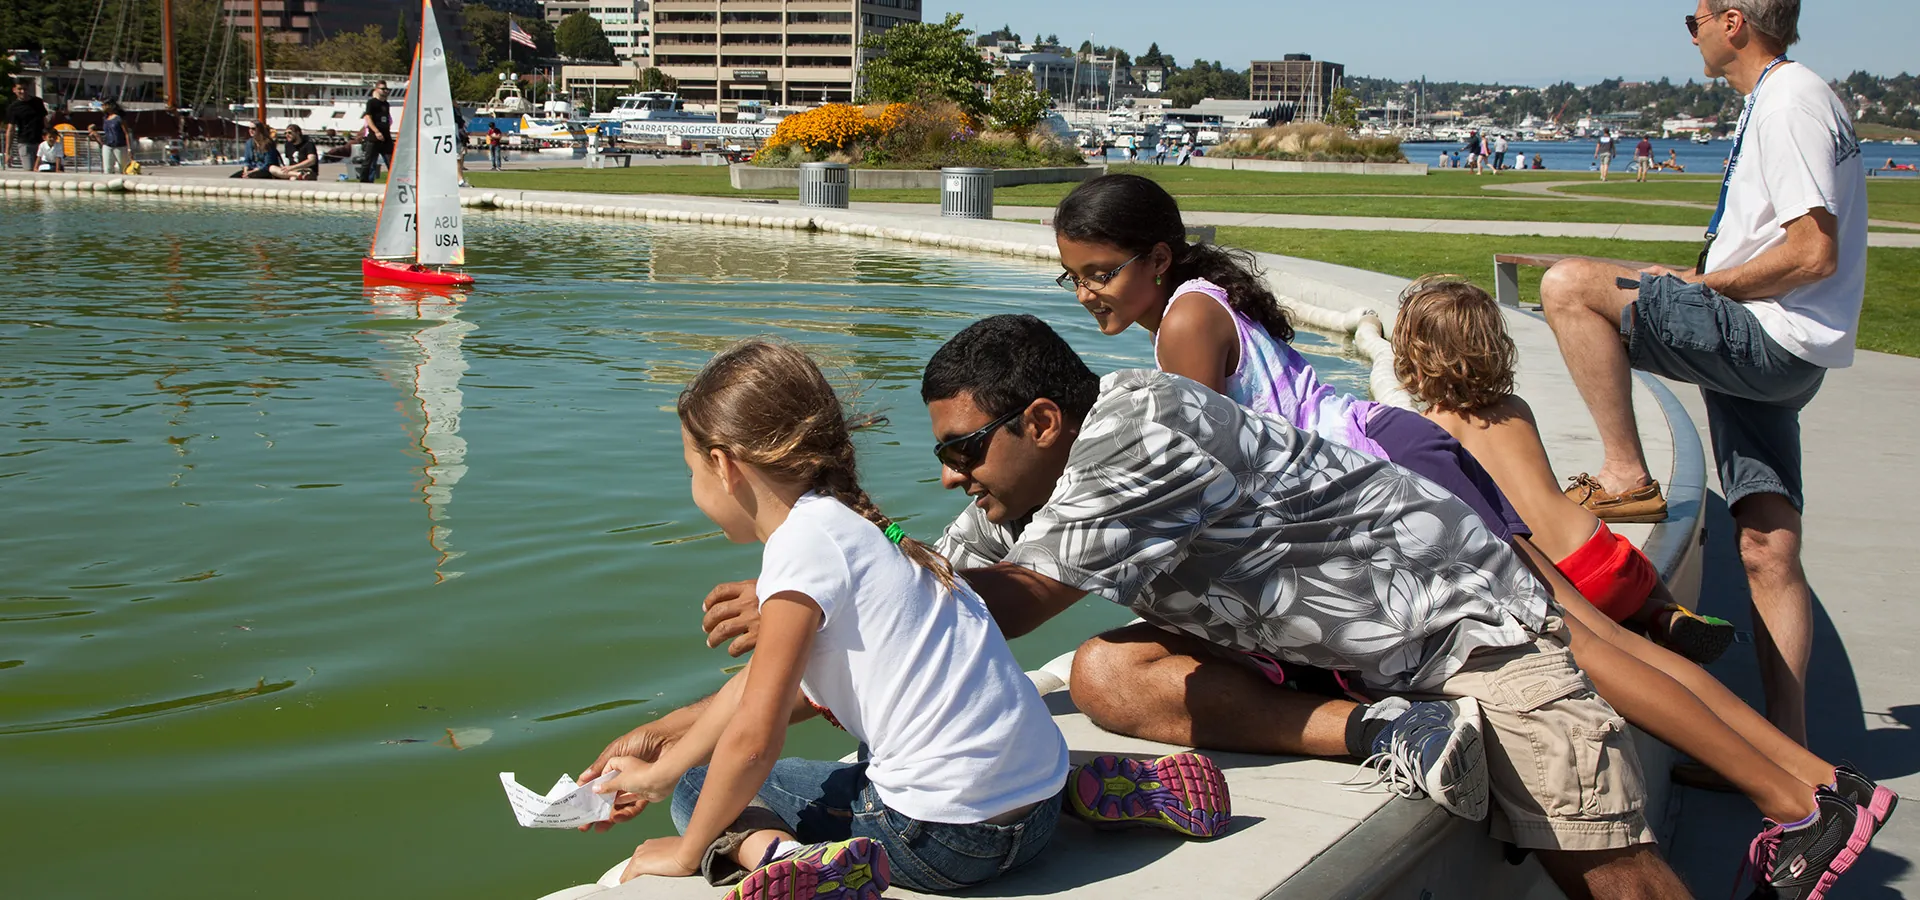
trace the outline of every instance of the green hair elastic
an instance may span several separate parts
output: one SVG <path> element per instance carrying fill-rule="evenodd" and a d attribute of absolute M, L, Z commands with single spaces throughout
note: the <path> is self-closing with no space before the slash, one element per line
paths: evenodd
<path fill-rule="evenodd" d="M 906 537 L 904 530 L 897 524 L 891 522 L 885 527 L 884 532 L 888 540 L 897 545 Z"/>

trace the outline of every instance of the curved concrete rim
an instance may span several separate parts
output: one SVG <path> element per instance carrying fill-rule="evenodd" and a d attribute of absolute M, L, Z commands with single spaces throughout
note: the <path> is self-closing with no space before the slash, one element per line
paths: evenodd
<path fill-rule="evenodd" d="M 553 192 L 468 190 L 461 200 L 465 207 L 834 232 L 937 247 L 1039 259 L 1058 259 L 1051 230 L 1039 225 L 845 210 L 783 209 L 770 217 L 768 206 L 732 201 L 639 195 L 613 196 Z M 1482 830 L 1483 826 L 1451 816 L 1430 802 L 1395 798 L 1265 896 L 1274 900 L 1383 897 L 1445 841 Z M 1370 366 L 1375 399 L 1411 409 L 1414 403 L 1394 375 L 1391 343 L 1386 339 L 1405 279 L 1331 264 L 1269 254 L 1256 254 L 1272 285 L 1299 324 L 1347 335 Z M 1655 395 L 1672 435 L 1674 460 L 1667 490 L 1672 517 L 1652 530 L 1643 547 L 1664 577 L 1672 581 L 1697 564 L 1705 485 L 1704 456 L 1695 427 L 1676 397 L 1656 379 L 1642 375 L 1641 382 Z M 252 186 L 210 185 L 189 195 L 223 199 L 376 203 L 380 186 L 321 182 L 315 189 L 262 191 Z M 0 190 L 124 192 L 170 196 L 169 185 L 141 179 L 97 176 L 14 177 L 0 177 Z M 1070 653 L 1032 675 L 1037 684 L 1064 687 L 1070 664 Z M 548 897 L 586 895 L 581 886 Z"/>

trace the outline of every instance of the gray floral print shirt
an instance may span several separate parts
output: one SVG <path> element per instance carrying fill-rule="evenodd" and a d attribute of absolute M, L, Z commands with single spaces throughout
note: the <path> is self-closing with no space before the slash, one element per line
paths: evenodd
<path fill-rule="evenodd" d="M 1283 419 L 1253 412 L 1191 380 L 1147 369 L 1108 374 L 1071 451 L 1066 469 L 1050 498 L 1021 530 L 994 525 L 972 505 L 944 533 L 938 547 L 959 569 L 1009 562 L 1129 607 L 1148 621 L 1236 651 L 1266 654 L 1281 661 L 1351 672 L 1376 690 L 1436 690 L 1476 648 L 1518 646 L 1544 630 L 1551 597 L 1512 548 L 1490 532 L 1467 504 L 1420 476 L 1294 428 Z"/>

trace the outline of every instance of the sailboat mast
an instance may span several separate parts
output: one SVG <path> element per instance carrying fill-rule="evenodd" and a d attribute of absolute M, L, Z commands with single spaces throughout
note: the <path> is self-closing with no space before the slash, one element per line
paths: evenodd
<path fill-rule="evenodd" d="M 252 6 L 257 105 L 257 121 L 264 123 L 267 118 L 267 93 L 264 46 L 265 35 L 261 0 L 252 0 Z"/>
<path fill-rule="evenodd" d="M 173 14 L 173 0 L 162 0 L 162 62 L 164 74 L 164 93 L 169 115 L 178 109 L 178 85 L 175 56 Z"/>

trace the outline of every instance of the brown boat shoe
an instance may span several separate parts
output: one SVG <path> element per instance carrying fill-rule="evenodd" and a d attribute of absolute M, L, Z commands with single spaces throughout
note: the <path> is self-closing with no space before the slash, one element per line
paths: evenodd
<path fill-rule="evenodd" d="M 1656 523 L 1664 521 L 1668 515 L 1668 506 L 1657 481 L 1622 493 L 1613 493 L 1606 490 L 1599 481 L 1585 472 L 1568 479 L 1571 483 L 1564 493 L 1569 499 L 1585 508 L 1606 523 Z"/>

